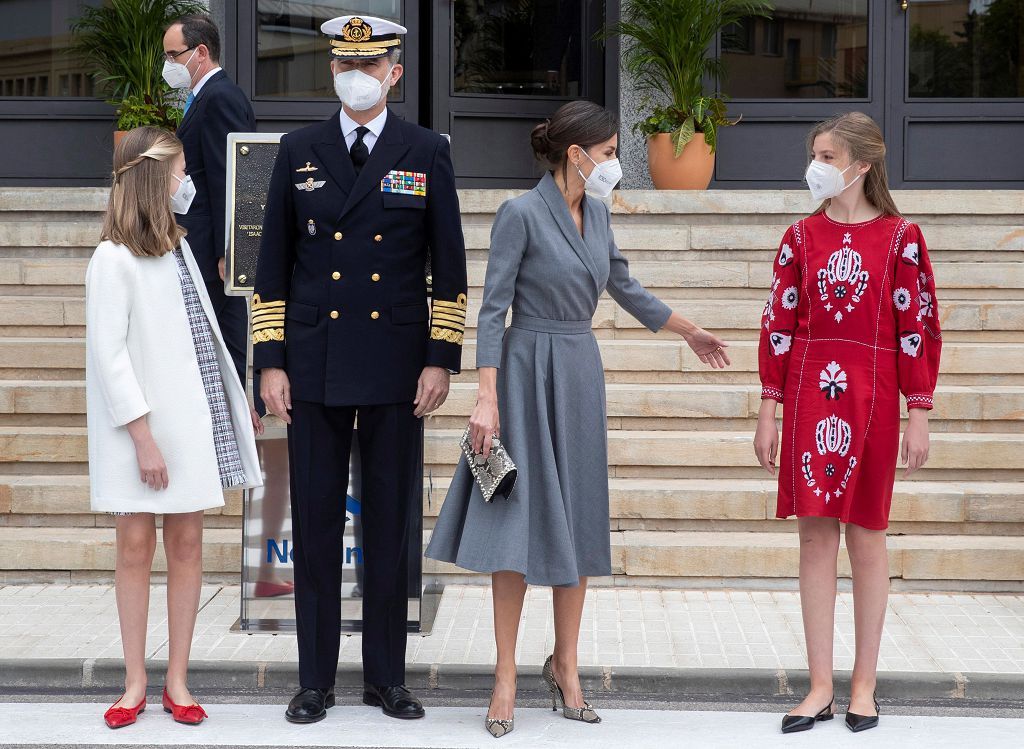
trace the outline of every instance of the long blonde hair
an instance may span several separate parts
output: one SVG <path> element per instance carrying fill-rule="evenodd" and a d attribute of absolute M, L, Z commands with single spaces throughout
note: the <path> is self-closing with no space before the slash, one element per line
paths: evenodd
<path fill-rule="evenodd" d="M 885 215 L 902 216 L 889 192 L 886 162 L 886 147 L 881 129 L 871 117 L 861 112 L 851 112 L 838 115 L 816 125 L 808 134 L 807 143 L 808 155 L 813 158 L 813 141 L 820 135 L 827 133 L 848 152 L 852 163 L 858 161 L 868 163 L 871 167 L 865 175 L 864 193 L 868 201 Z M 822 213 L 830 204 L 831 200 L 827 198 L 814 213 Z"/>
<path fill-rule="evenodd" d="M 183 145 L 174 135 L 163 129 L 152 127 L 138 127 L 126 133 L 114 150 L 114 168 L 108 205 L 101 234 L 101 240 L 108 240 L 125 245 L 135 256 L 162 256 L 177 246 L 186 232 L 176 224 L 170 205 L 168 186 L 174 157 L 183 152 Z"/>

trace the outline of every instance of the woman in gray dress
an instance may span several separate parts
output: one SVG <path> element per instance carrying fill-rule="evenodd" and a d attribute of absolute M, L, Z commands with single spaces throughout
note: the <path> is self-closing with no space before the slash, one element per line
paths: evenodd
<path fill-rule="evenodd" d="M 494 688 L 485 727 L 497 738 L 511 731 L 516 687 L 515 648 L 527 584 L 552 586 L 556 643 L 542 671 L 556 706 L 562 706 L 564 717 L 594 723 L 601 720 L 583 697 L 577 673 L 577 643 L 588 577 L 611 575 L 606 406 L 602 359 L 590 325 L 601 294 L 606 289 L 615 301 L 652 331 L 666 330 L 681 336 L 702 361 L 715 368 L 729 365 L 724 342 L 671 310 L 629 275 L 628 264 L 614 243 L 608 207 L 591 196 L 606 197 L 622 175 L 616 158 L 618 117 L 594 103 L 580 101 L 568 103 L 532 132 L 533 152 L 551 169 L 534 189 L 501 205 L 494 222 L 477 338 L 478 399 L 470 420 L 475 450 L 489 455 L 493 435 L 499 436 L 518 468 L 518 482 L 509 499 L 485 503 L 464 461 L 460 461 L 425 555 L 474 571 L 491 573 L 497 657 Z M 509 306 L 513 311 L 511 327 L 504 329 Z"/>

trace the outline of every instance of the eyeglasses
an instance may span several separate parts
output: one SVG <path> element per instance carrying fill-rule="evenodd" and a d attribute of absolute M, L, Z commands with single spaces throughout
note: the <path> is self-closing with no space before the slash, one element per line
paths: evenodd
<path fill-rule="evenodd" d="M 172 63 L 176 62 L 178 57 L 186 53 L 195 49 L 195 47 L 191 47 L 177 52 L 167 52 L 162 55 L 162 59 Z"/>

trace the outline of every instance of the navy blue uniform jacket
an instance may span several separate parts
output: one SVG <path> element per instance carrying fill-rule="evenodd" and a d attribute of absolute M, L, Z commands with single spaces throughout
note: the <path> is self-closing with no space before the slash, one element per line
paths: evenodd
<path fill-rule="evenodd" d="M 336 407 L 413 402 L 420 373 L 425 366 L 436 366 L 459 372 L 466 315 L 467 288 L 465 246 L 449 146 L 446 139 L 430 130 L 405 122 L 389 110 L 387 121 L 358 178 L 342 134 L 338 112 L 324 121 L 283 136 L 269 186 L 253 300 L 253 368 L 284 368 L 289 376 L 292 398 Z M 432 308 L 428 306 L 426 270 L 429 258 L 432 278 Z"/>
<path fill-rule="evenodd" d="M 222 71 L 218 71 L 202 87 L 190 106 L 176 134 L 184 146 L 187 171 L 196 187 L 196 193 L 187 215 L 174 215 L 178 223 L 188 230 L 188 241 L 205 281 L 220 283 L 216 262 L 225 255 L 225 195 L 227 134 L 231 132 L 253 132 L 256 126 L 253 110 L 244 92 Z"/>

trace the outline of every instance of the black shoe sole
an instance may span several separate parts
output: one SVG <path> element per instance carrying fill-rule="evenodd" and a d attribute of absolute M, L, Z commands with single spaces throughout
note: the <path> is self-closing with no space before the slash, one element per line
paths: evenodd
<path fill-rule="evenodd" d="M 380 698 L 374 694 L 369 692 L 364 692 L 362 699 L 363 704 L 369 706 L 382 708 L 383 715 L 398 719 L 408 720 L 419 719 L 425 717 L 425 710 L 422 710 L 417 713 L 400 713 L 389 710 Z"/>

